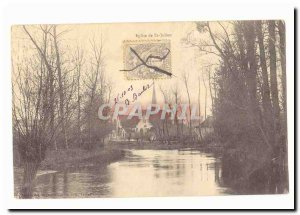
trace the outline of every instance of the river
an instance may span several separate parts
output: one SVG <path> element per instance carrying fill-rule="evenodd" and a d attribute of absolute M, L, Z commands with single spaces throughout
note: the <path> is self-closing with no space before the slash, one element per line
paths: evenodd
<path fill-rule="evenodd" d="M 187 150 L 130 150 L 126 151 L 125 158 L 120 161 L 112 163 L 107 166 L 95 167 L 91 168 L 60 172 L 50 171 L 39 171 L 35 181 L 34 198 L 86 198 L 91 197 L 95 198 L 104 197 L 142 197 L 175 196 L 191 196 L 214 195 L 222 195 L 232 193 L 232 191 L 228 188 L 222 186 L 222 171 L 220 161 L 215 155 L 197 150 L 185 149 Z M 16 178 L 15 183 L 20 184 L 21 180 L 21 174 L 16 173 Z"/>

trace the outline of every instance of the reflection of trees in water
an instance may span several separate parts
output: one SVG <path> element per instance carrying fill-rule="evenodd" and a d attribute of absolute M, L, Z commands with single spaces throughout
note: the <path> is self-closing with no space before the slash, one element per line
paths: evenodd
<path fill-rule="evenodd" d="M 85 181 L 86 185 L 86 193 L 89 195 L 86 197 L 98 196 L 96 197 L 102 196 L 106 196 L 110 194 L 110 188 L 108 184 L 112 181 L 111 175 L 108 171 L 107 166 L 101 166 L 103 167 L 93 169 L 93 171 L 89 173 L 89 180 Z"/>
<path fill-rule="evenodd" d="M 63 174 L 63 194 L 64 196 L 68 196 L 68 173 L 66 169 Z"/>
<path fill-rule="evenodd" d="M 60 173 L 54 172 L 56 173 L 43 174 L 45 175 L 38 176 L 35 182 L 35 187 L 33 191 L 33 196 L 37 196 L 40 198 L 54 198 L 58 196 L 60 196 L 60 182 L 59 184 L 60 178 Z"/>
<path fill-rule="evenodd" d="M 168 159 L 160 157 L 161 156 L 155 156 L 152 162 L 152 164 L 154 168 L 154 176 L 157 178 L 163 177 L 165 176 L 167 178 L 179 178 L 185 174 L 185 164 L 181 162 L 181 159 L 177 158 Z"/>
<path fill-rule="evenodd" d="M 286 192 L 286 179 L 284 175 L 279 171 L 284 167 L 280 166 L 285 164 L 284 163 L 276 160 L 271 162 L 265 163 L 260 167 L 252 170 L 248 167 L 251 163 L 251 162 L 247 156 L 242 156 L 235 152 L 234 156 L 226 154 L 222 157 L 222 178 L 224 185 L 229 187 L 238 193 L 243 194 L 277 194 Z"/>
<path fill-rule="evenodd" d="M 52 192 L 53 196 L 57 196 L 57 174 L 52 174 Z"/>
<path fill-rule="evenodd" d="M 221 163 L 219 159 L 213 160 L 210 159 L 206 160 L 207 156 L 206 154 L 202 155 L 194 154 L 196 152 L 190 151 L 185 152 L 179 151 L 178 154 L 180 156 L 168 160 L 159 156 L 155 156 L 153 160 L 154 174 L 155 178 L 175 178 L 185 180 L 186 173 L 189 173 L 188 177 L 196 177 L 197 180 L 199 180 L 199 183 L 204 182 L 208 182 L 210 181 L 215 182 L 216 185 L 220 187 L 225 187 L 222 178 L 222 167 Z M 187 155 L 186 159 L 181 157 Z M 214 158 L 214 156 L 210 156 L 208 157 Z"/>
<path fill-rule="evenodd" d="M 107 167 L 101 167 L 99 168 L 95 168 L 83 169 L 79 170 L 79 172 L 67 170 L 57 173 L 43 175 L 37 178 L 36 182 L 36 186 L 34 190 L 33 196 L 37 196 L 41 198 L 53 198 L 64 197 L 62 198 L 70 197 L 74 198 L 75 197 L 79 198 L 82 197 L 96 197 L 107 196 L 110 191 L 107 185 L 111 180 L 110 174 L 108 172 Z"/>
<path fill-rule="evenodd" d="M 221 177 L 221 171 L 220 164 L 219 162 L 215 162 L 214 165 L 215 175 L 214 173 L 215 177 L 215 182 L 219 185 L 221 185 L 221 179 L 220 181 Z"/>

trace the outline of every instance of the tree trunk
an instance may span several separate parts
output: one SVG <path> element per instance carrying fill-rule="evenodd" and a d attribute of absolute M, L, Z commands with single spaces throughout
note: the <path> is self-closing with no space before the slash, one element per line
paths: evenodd
<path fill-rule="evenodd" d="M 178 140 L 179 134 L 179 130 L 178 117 L 178 113 L 176 110 L 175 117 L 175 121 L 177 134 L 176 135 Z M 176 90 L 175 97 L 175 102 L 177 109 L 178 107 L 178 93 Z"/>
<path fill-rule="evenodd" d="M 198 93 L 198 103 L 199 107 L 198 105 L 199 116 L 201 116 L 201 110 L 200 97 L 201 89 L 201 85 L 200 76 L 198 79 L 198 86 L 199 84 L 198 88 L 199 86 Z M 202 137 L 201 126 L 201 117 L 199 120 L 199 129 L 198 127 L 199 131 L 200 141 L 202 141 Z"/>
<path fill-rule="evenodd" d="M 204 78 L 203 77 L 203 82 L 205 89 L 205 103 L 204 116 L 204 120 L 206 120 L 207 114 L 207 89 Z"/>
<path fill-rule="evenodd" d="M 78 99 L 78 108 L 77 123 L 77 128 L 78 132 L 77 130 L 79 137 L 79 149 L 82 145 L 82 141 L 81 126 L 81 110 L 80 99 Z"/>
<path fill-rule="evenodd" d="M 281 130 L 280 129 L 280 111 L 278 95 L 277 73 L 276 64 L 276 53 L 275 44 L 276 40 L 275 33 L 275 21 L 272 20 L 268 21 L 269 39 L 268 44 L 269 42 L 270 67 L 270 69 L 271 93 L 272 99 L 274 112 L 275 122 L 275 128 L 276 132 Z"/>
<path fill-rule="evenodd" d="M 214 106 L 214 98 L 212 93 L 211 78 L 211 68 L 209 68 L 208 73 L 209 88 L 211 99 L 212 109 Z"/>
<path fill-rule="evenodd" d="M 281 80 L 282 84 L 282 92 L 283 108 L 284 114 L 282 126 L 283 128 L 282 133 L 285 135 L 282 135 L 281 140 L 281 149 L 282 147 L 281 154 L 281 173 L 281 179 L 284 185 L 283 189 L 289 189 L 288 183 L 288 153 L 287 148 L 288 150 L 287 141 L 287 108 L 286 87 L 286 43 L 285 30 L 285 26 L 284 21 L 279 21 L 278 26 L 280 42 L 280 56 L 281 66 L 282 76 Z"/>
<path fill-rule="evenodd" d="M 254 21 L 248 21 L 248 22 L 244 24 L 244 34 L 246 45 L 246 51 L 247 49 L 246 58 L 246 66 L 245 64 L 246 70 L 245 69 L 246 75 L 246 82 L 248 91 L 249 99 L 249 107 L 250 119 L 253 123 L 253 130 L 259 134 L 260 134 L 261 138 L 264 140 L 265 144 L 269 146 L 270 144 L 265 132 L 262 128 L 263 128 L 263 122 L 260 108 L 257 96 L 257 73 L 256 52 L 255 41 L 256 37 L 255 32 L 255 25 Z"/>
<path fill-rule="evenodd" d="M 282 84 L 282 93 L 283 101 L 284 119 L 284 127 L 286 127 L 286 111 L 287 105 L 286 100 L 287 102 L 286 95 L 286 44 L 285 29 L 285 25 L 283 21 L 279 21 L 278 26 L 280 42 L 280 56 L 281 66 L 282 76 L 281 80 Z"/>
<path fill-rule="evenodd" d="M 24 163 L 23 183 L 20 194 L 21 196 L 21 198 L 32 198 L 33 192 L 33 184 L 38 168 L 39 164 L 38 162 L 26 161 Z"/>
<path fill-rule="evenodd" d="M 246 78 L 246 82 L 248 87 L 248 91 L 250 99 L 250 104 L 254 117 L 256 123 L 259 123 L 259 106 L 257 98 L 257 70 L 256 57 L 255 59 L 256 54 L 255 49 L 256 51 L 255 44 L 255 33 L 254 22 L 250 21 L 244 24 L 244 33 L 246 45 L 247 54 L 246 55 L 247 63 Z"/>
<path fill-rule="evenodd" d="M 256 30 L 258 41 L 259 49 L 260 55 L 259 53 L 260 60 L 260 64 L 262 72 L 263 85 L 262 90 L 262 99 L 263 109 L 265 116 L 265 129 L 268 133 L 269 139 L 273 137 L 274 137 L 273 119 L 272 112 L 272 107 L 270 94 L 269 77 L 267 67 L 265 52 L 264 41 L 264 36 L 262 32 L 262 21 L 256 21 Z"/>
<path fill-rule="evenodd" d="M 82 145 L 82 141 L 81 126 L 81 103 L 80 86 L 80 71 L 78 72 L 77 81 L 77 107 L 78 111 L 77 120 L 77 129 L 78 131 L 77 130 L 79 137 L 79 149 Z"/>
<path fill-rule="evenodd" d="M 65 121 L 64 104 L 64 93 L 62 75 L 62 71 L 61 66 L 60 55 L 58 46 L 56 30 L 56 26 L 54 26 L 53 29 L 53 38 L 56 55 L 56 63 L 58 75 L 59 93 L 59 97 L 60 115 L 62 122 L 62 127 L 63 141 L 66 149 L 68 149 L 69 148 L 67 139 L 66 135 L 66 125 Z"/>
<path fill-rule="evenodd" d="M 55 133 L 54 122 L 55 118 L 54 109 L 54 103 L 55 105 L 54 98 L 54 75 L 52 69 L 50 72 L 49 70 L 50 81 L 49 86 L 50 84 L 49 88 L 50 94 L 49 98 L 50 102 L 49 103 L 50 119 L 50 125 L 51 133 L 53 134 Z M 54 147 L 56 151 L 57 149 L 57 147 L 56 140 L 52 141 L 54 142 Z"/>
<path fill-rule="evenodd" d="M 191 126 L 192 128 L 191 119 L 191 102 L 190 95 L 188 87 L 188 79 L 187 74 L 185 74 L 184 79 L 184 83 L 186 90 L 188 99 L 189 107 L 189 132 L 191 136 Z"/>
<path fill-rule="evenodd" d="M 188 97 L 189 107 L 189 129 L 191 135 L 192 124 L 191 113 L 191 103 L 190 94 L 188 88 L 188 86 L 186 86 L 187 93 Z"/>

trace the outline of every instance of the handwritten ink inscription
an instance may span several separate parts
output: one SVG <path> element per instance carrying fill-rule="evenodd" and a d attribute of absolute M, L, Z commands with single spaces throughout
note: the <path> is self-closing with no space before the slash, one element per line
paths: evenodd
<path fill-rule="evenodd" d="M 153 86 L 154 82 L 153 82 L 149 84 L 147 84 L 142 86 L 142 89 L 135 90 L 133 86 L 134 85 L 130 85 L 127 89 L 125 89 L 119 93 L 117 95 L 114 99 L 115 104 L 122 102 L 123 102 L 127 105 L 129 105 L 139 100 L 137 99 L 139 98 L 149 89 Z"/>

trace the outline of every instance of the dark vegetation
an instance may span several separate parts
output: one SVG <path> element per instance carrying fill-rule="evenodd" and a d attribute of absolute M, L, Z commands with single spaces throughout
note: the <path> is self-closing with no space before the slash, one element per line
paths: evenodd
<path fill-rule="evenodd" d="M 214 77 L 211 81 L 215 92 L 212 98 L 212 111 L 214 119 L 214 133 L 225 148 L 222 160 L 224 181 L 229 185 L 247 193 L 283 193 L 288 192 L 287 144 L 286 99 L 285 26 L 284 21 L 268 21 L 242 21 L 230 22 L 225 25 L 219 22 L 215 23 L 197 23 L 197 28 L 200 33 L 208 35 L 209 41 L 200 41 L 197 45 L 201 52 L 208 52 L 218 56 L 219 64 L 215 69 Z M 217 26 L 221 29 L 218 33 L 214 33 L 211 25 Z"/>

